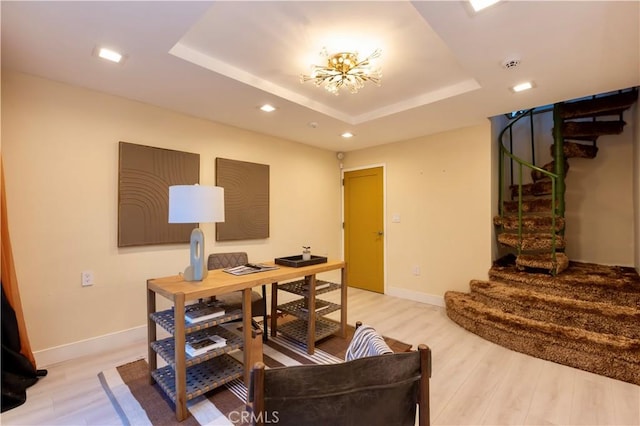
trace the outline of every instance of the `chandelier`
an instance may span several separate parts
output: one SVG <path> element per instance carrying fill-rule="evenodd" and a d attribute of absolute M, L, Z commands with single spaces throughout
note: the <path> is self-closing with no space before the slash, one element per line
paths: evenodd
<path fill-rule="evenodd" d="M 358 90 L 364 87 L 364 83 L 368 81 L 380 87 L 380 82 L 382 75 L 380 66 L 375 66 L 372 62 L 372 60 L 381 56 L 381 49 L 376 49 L 371 55 L 361 61 L 358 61 L 358 53 L 344 52 L 329 55 L 325 47 L 320 54 L 326 58 L 327 62 L 326 66 L 312 65 L 312 70 L 310 75 L 301 75 L 300 78 L 301 83 L 312 81 L 315 85 L 319 87 L 324 84 L 325 89 L 331 93 L 338 95 L 340 88 L 344 87 L 352 93 L 357 93 Z"/>

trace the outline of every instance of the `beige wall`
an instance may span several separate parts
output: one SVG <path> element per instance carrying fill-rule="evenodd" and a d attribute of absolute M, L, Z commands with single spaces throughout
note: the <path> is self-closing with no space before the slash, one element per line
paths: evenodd
<path fill-rule="evenodd" d="M 297 253 L 303 245 L 311 245 L 315 254 L 341 258 L 341 206 L 340 171 L 335 153 L 174 113 L 161 108 L 29 76 L 4 72 L 2 78 L 2 143 L 7 190 L 9 223 L 27 326 L 35 352 L 136 328 L 145 325 L 145 282 L 147 278 L 175 274 L 188 264 L 188 245 L 175 245 L 117 249 L 117 157 L 119 140 L 201 154 L 201 183 L 215 184 L 214 158 L 223 157 L 271 165 L 271 238 L 264 240 L 223 243 L 214 242 L 214 225 L 203 224 L 208 251 L 246 250 L 255 261 Z M 385 164 L 386 203 L 386 287 L 387 293 L 436 303 L 447 290 L 468 291 L 469 279 L 484 279 L 491 264 L 494 241 L 491 220 L 496 204 L 496 177 L 491 165 L 496 156 L 489 120 L 487 124 L 348 153 L 343 161 L 344 169 Z M 626 129 L 625 137 L 607 145 L 610 152 L 603 157 L 606 180 L 615 177 L 615 194 L 613 224 L 621 235 L 609 250 L 617 250 L 618 264 L 633 264 L 634 256 L 620 242 L 630 238 L 639 247 L 640 132 L 637 126 Z M 93 270 L 97 284 L 83 289 L 80 284 L 80 271 Z M 635 250 L 635 265 L 640 266 L 640 250 Z M 609 200 L 605 189 L 596 200 Z M 420 266 L 420 276 L 413 275 L 413 266 Z M 400 224 L 390 221 L 395 214 L 400 215 Z M 632 113 L 640 123 L 638 107 Z M 600 258 L 584 260 L 608 263 Z M 629 238 L 634 219 L 637 226 Z"/>
<path fill-rule="evenodd" d="M 311 245 L 314 253 L 340 259 L 340 174 L 334 153 L 182 115 L 148 105 L 21 74 L 2 73 L 2 137 L 10 230 L 24 311 L 30 339 L 35 351 L 118 332 L 145 324 L 145 283 L 148 278 L 177 274 L 188 264 L 188 244 L 117 249 L 118 141 L 200 153 L 202 184 L 215 184 L 214 160 L 218 157 L 270 164 L 271 196 L 270 239 L 216 244 L 213 224 L 203 225 L 207 251 L 247 250 L 251 260 L 268 260 L 277 256 L 297 254 L 303 245 Z M 95 286 L 81 288 L 80 274 L 84 269 L 94 271 Z"/>
<path fill-rule="evenodd" d="M 598 141 L 599 151 L 596 159 L 570 159 L 570 170 L 566 177 L 566 227 L 565 236 L 567 240 L 566 254 L 573 260 L 614 265 L 633 266 L 633 202 L 632 177 L 633 163 L 631 133 L 627 128 L 622 135 L 600 137 Z"/>
<path fill-rule="evenodd" d="M 491 151 L 491 128 L 488 120 L 485 125 L 467 128 L 393 144 L 346 153 L 344 169 L 380 164 L 385 164 L 386 191 L 386 289 L 391 294 L 404 295 L 420 300 L 429 300 L 429 296 L 442 296 L 446 290 L 468 291 L 469 281 L 474 278 L 485 279 L 491 264 L 492 242 L 491 208 L 492 190 Z M 400 223 L 392 223 L 392 215 L 400 215 Z M 421 273 L 417 277 L 413 273 L 414 266 L 419 266 Z"/>

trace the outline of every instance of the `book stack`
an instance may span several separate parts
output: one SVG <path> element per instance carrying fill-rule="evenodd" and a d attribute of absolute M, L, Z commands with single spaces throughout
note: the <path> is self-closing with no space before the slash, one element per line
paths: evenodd
<path fill-rule="evenodd" d="M 330 306 L 328 305 L 324 305 L 322 306 L 318 306 L 315 308 L 315 312 L 319 312 L 323 310 L 328 308 Z M 301 309 L 303 312 L 307 312 L 310 310 L 306 307 L 302 307 Z"/>
<path fill-rule="evenodd" d="M 234 267 L 223 269 L 223 271 L 229 273 L 233 275 L 243 275 L 260 272 L 273 270 L 280 269 L 276 266 L 271 266 L 258 263 L 246 263 L 248 264 L 241 265 Z"/>
<path fill-rule="evenodd" d="M 321 282 L 316 282 L 315 289 L 316 291 L 330 287 L 331 283 L 329 282 L 323 281 Z M 308 284 L 303 284 L 302 287 L 303 290 L 308 291 L 310 287 Z"/>
<path fill-rule="evenodd" d="M 185 317 L 187 322 L 191 323 L 191 324 L 209 320 L 218 317 L 225 315 L 225 309 L 220 306 L 209 304 L 198 303 L 193 305 L 187 306 L 185 308 Z"/>
<path fill-rule="evenodd" d="M 217 335 L 208 336 L 190 340 L 187 341 L 186 346 L 186 351 L 189 356 L 193 357 L 201 355 L 209 351 L 220 348 L 226 346 L 226 339 L 223 338 Z"/>

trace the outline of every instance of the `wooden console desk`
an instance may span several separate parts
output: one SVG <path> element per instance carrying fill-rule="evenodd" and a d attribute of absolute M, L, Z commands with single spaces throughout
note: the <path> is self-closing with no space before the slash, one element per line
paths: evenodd
<path fill-rule="evenodd" d="M 156 295 L 161 295 L 173 303 L 173 318 L 182 318 L 172 323 L 175 354 L 174 361 L 176 418 L 180 422 L 188 417 L 187 402 L 187 383 L 185 317 L 185 302 L 219 295 L 235 291 L 243 291 L 243 310 L 242 314 L 244 347 L 243 352 L 244 381 L 248 385 L 250 368 L 256 360 L 251 349 L 252 328 L 251 323 L 251 289 L 254 287 L 307 277 L 315 282 L 315 275 L 324 272 L 341 269 L 342 278 L 340 335 L 344 337 L 346 333 L 346 271 L 344 261 L 329 261 L 325 263 L 297 268 L 278 265 L 279 269 L 240 276 L 235 276 L 220 270 L 211 270 L 203 281 L 195 282 L 184 281 L 180 275 L 147 280 L 147 297 L 148 347 L 149 378 L 152 384 L 155 380 L 151 376 L 151 372 L 157 369 L 157 354 L 150 344 L 157 340 L 157 325 L 152 316 L 156 311 Z M 309 329 L 310 339 L 313 343 L 313 320 L 311 320 Z M 263 262 L 268 265 L 274 262 Z"/>

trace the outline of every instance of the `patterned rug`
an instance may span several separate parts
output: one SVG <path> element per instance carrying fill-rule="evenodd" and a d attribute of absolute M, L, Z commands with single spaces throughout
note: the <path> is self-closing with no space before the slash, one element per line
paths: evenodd
<path fill-rule="evenodd" d="M 188 403 L 189 410 L 192 415 L 183 422 L 178 423 L 175 418 L 173 403 L 158 386 L 149 384 L 147 360 L 142 359 L 101 372 L 98 376 L 115 409 L 120 416 L 124 425 L 181 425 L 185 426 L 206 425 L 232 425 L 249 424 L 242 421 L 248 418 L 245 409 L 247 389 L 242 380 L 235 380 Z M 305 346 L 284 336 L 270 337 L 263 349 L 264 355 L 264 363 L 269 367 L 309 364 L 326 364 L 343 362 L 345 352 L 355 329 L 348 325 L 346 338 L 331 336 L 317 343 L 315 354 L 307 355 Z M 402 352 L 412 349 L 410 345 L 385 337 L 385 341 L 394 352 Z M 241 352 L 234 354 L 241 360 Z"/>

